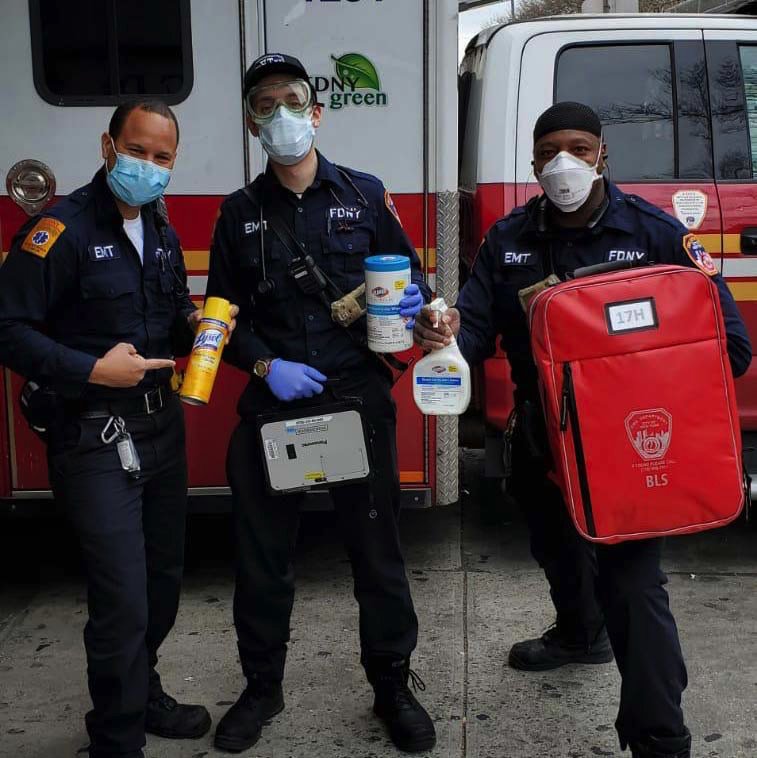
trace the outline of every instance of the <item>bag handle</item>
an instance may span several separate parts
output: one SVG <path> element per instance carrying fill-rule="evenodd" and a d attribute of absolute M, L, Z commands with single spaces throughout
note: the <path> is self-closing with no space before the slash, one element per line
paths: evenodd
<path fill-rule="evenodd" d="M 629 261 L 613 261 L 577 268 L 566 278 L 573 279 L 577 279 L 622 270 L 634 268 L 633 262 Z"/>

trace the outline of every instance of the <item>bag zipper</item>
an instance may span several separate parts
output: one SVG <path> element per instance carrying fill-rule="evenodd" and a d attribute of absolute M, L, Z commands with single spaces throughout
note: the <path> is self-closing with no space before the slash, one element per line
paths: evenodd
<path fill-rule="evenodd" d="M 586 464 L 580 429 L 571 365 L 569 362 L 564 362 L 563 370 L 562 400 L 560 418 L 560 431 L 564 433 L 568 428 L 569 422 L 574 446 L 579 485 L 587 530 L 590 536 L 597 537 L 586 470 Z"/>

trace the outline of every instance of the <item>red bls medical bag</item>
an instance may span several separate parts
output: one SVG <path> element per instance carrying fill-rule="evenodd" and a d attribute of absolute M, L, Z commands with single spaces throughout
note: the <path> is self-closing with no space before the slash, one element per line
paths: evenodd
<path fill-rule="evenodd" d="M 651 266 L 573 279 L 543 291 L 530 302 L 532 348 L 539 374 L 556 478 L 578 532 L 593 542 L 608 543 L 701 531 L 724 525 L 737 517 L 745 501 L 740 432 L 733 379 L 726 348 L 726 335 L 716 285 L 699 269 L 674 266 Z"/>

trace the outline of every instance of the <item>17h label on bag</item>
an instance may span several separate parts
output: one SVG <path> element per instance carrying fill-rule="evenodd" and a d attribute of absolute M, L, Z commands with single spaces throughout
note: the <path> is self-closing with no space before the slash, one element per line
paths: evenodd
<path fill-rule="evenodd" d="M 658 328 L 659 324 L 654 299 L 649 297 L 643 299 L 605 304 L 605 311 L 608 331 L 610 335 Z"/>

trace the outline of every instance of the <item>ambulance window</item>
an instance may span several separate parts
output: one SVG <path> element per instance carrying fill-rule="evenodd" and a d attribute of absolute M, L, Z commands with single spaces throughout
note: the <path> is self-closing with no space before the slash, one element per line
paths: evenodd
<path fill-rule="evenodd" d="M 707 42 L 707 68 L 712 120 L 715 175 L 716 180 L 727 181 L 744 181 L 752 178 L 752 166 L 744 87 L 738 45 L 731 40 L 713 40 Z"/>
<path fill-rule="evenodd" d="M 30 0 L 30 15 L 34 80 L 39 95 L 49 103 L 62 106 L 93 105 L 114 105 L 134 96 L 155 96 L 173 105 L 187 98 L 193 82 L 190 18 L 190 0 Z"/>
<path fill-rule="evenodd" d="M 752 165 L 752 176 L 757 178 L 757 46 L 741 46 L 739 49 L 743 78 L 749 135 L 750 141 Z"/>
<path fill-rule="evenodd" d="M 461 65 L 458 81 L 458 115 L 459 119 L 458 140 L 459 181 L 460 186 L 474 191 L 478 181 L 479 124 L 481 116 L 483 83 L 483 70 L 486 52 L 486 46 L 479 46 L 468 51 Z"/>
<path fill-rule="evenodd" d="M 579 46 L 566 48 L 558 58 L 555 94 L 555 101 L 571 100 L 586 103 L 596 110 L 602 121 L 610 158 L 610 174 L 613 181 L 662 181 L 675 179 L 675 144 L 673 82 L 670 47 L 666 44 Z"/>

